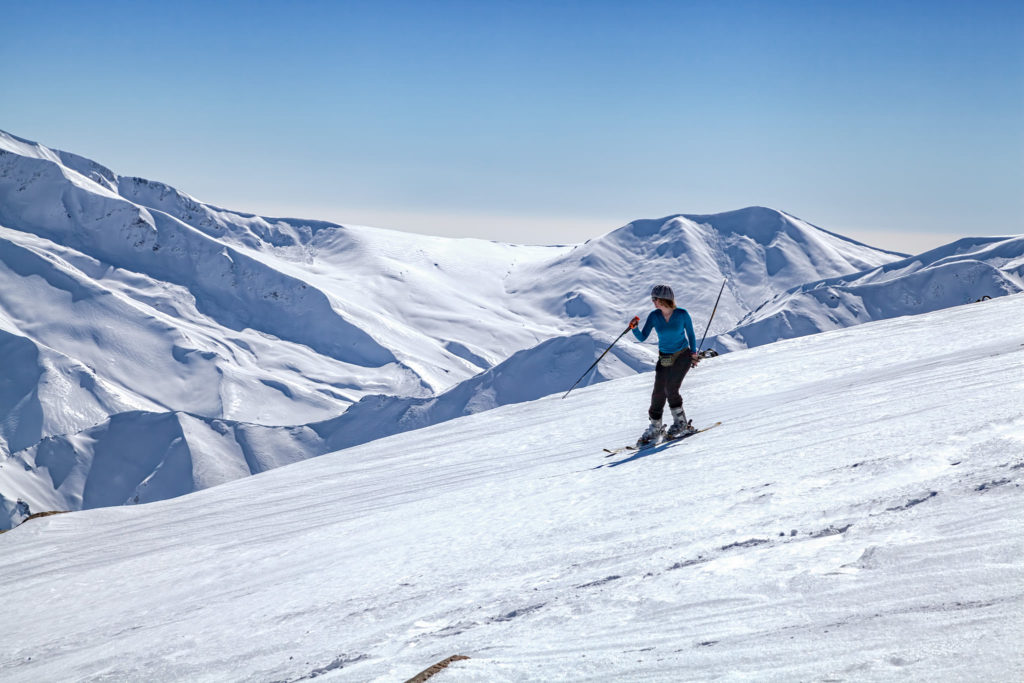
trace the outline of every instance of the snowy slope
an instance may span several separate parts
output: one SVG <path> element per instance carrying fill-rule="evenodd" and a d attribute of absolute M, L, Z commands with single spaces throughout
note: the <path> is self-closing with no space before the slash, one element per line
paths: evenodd
<path fill-rule="evenodd" d="M 210 210 L 198 218 L 179 207 L 178 215 L 130 202 L 107 187 L 113 185 L 131 197 L 153 199 L 136 189 L 153 183 L 95 172 L 91 179 L 64 165 L 56 152 L 0 133 L 0 240 L 4 245 L 0 275 L 1 309 L 21 336 L 77 359 L 114 383 L 142 409 L 146 403 L 207 415 L 278 425 L 333 416 L 367 393 L 427 396 L 480 372 L 475 362 L 498 362 L 507 356 L 504 348 L 474 350 L 480 343 L 433 338 L 408 322 L 413 319 L 385 302 L 408 302 L 409 307 L 431 305 L 421 316 L 435 318 L 435 331 L 458 330 L 461 318 L 479 309 L 489 290 L 500 290 L 500 280 L 480 273 L 505 272 L 517 259 L 549 254 L 553 249 L 520 247 L 469 240 L 442 240 L 399 233 L 301 222 L 295 225 Z M 437 247 L 430 269 L 466 262 L 458 279 L 437 275 L 406 283 L 404 270 L 425 269 L 424 245 Z M 520 349 L 533 344 L 546 334 L 517 331 L 523 321 L 513 320 Z M 363 300 L 359 286 L 379 291 L 377 300 Z M 491 336 L 505 338 L 506 330 L 492 325 Z M 468 293 L 460 299 L 448 294 L 459 287 Z M 155 382 L 158 377 L 183 378 L 181 382 Z M 208 214 L 215 214 L 219 221 L 211 228 Z M 203 382 L 185 378 L 191 374 L 203 375 Z M 145 348 L 143 359 L 130 352 Z"/>
<path fill-rule="evenodd" d="M 518 352 L 502 363 L 434 398 L 410 398 L 378 396 L 364 398 L 338 418 L 309 426 L 325 438 L 325 452 L 349 447 L 387 436 L 428 426 L 507 405 L 525 402 L 566 391 L 598 359 L 613 340 L 602 336 L 578 334 L 548 340 L 531 349 Z M 600 364 L 582 378 L 579 386 L 584 387 L 599 382 L 653 370 L 655 364 L 638 344 L 624 344 L 613 347 Z"/>
<path fill-rule="evenodd" d="M 120 410 L 165 411 L 268 425 L 291 425 L 332 418 L 365 396 L 377 394 L 423 398 L 434 397 L 518 352 L 550 339 L 594 331 L 615 335 L 632 315 L 648 310 L 647 292 L 654 282 L 669 281 L 698 321 L 708 316 L 718 284 L 727 276 L 732 281 L 715 324 L 728 327 L 763 300 L 805 282 L 887 263 L 898 256 L 854 243 L 776 211 L 753 208 L 727 214 L 639 221 L 580 246 L 537 247 L 441 238 L 308 220 L 266 218 L 206 205 L 163 183 L 121 176 L 94 162 L 0 132 L 0 328 L 41 357 L 34 374 L 47 375 L 53 363 L 90 374 L 99 390 L 71 391 L 59 411 L 53 401 L 38 401 L 41 414 L 0 428 L 0 451 L 20 450 L 44 437 L 87 428 Z M 38 390 L 27 375 L 0 386 L 0 402 L 17 406 Z M 67 419 L 55 414 L 68 408 L 83 418 Z"/>
<path fill-rule="evenodd" d="M 1024 539 L 1016 532 L 1024 521 L 1024 329 L 1006 322 L 1024 318 L 1024 295 L 794 339 L 711 359 L 689 375 L 683 388 L 689 412 L 699 424 L 720 418 L 724 425 L 686 441 L 636 456 L 604 457 L 600 447 L 627 444 L 643 425 L 649 374 L 586 387 L 563 401 L 556 396 L 500 408 L 376 441 L 172 500 L 47 517 L 0 535 L 5 570 L 0 576 L 8 627 L 0 641 L 0 665 L 5 681 L 151 680 L 400 681 L 455 653 L 469 656 L 438 675 L 437 681 L 614 680 L 1018 680 L 1024 673 Z M 941 342 L 956 329 L 956 347 Z"/>
<path fill-rule="evenodd" d="M 833 235 L 778 211 L 756 208 L 709 216 L 680 216 L 637 222 L 576 247 L 530 247 L 471 240 L 456 240 L 296 219 L 270 219 L 209 206 L 163 183 L 118 175 L 91 160 L 0 133 L 0 345 L 13 361 L 0 368 L 0 461 L 13 452 L 19 465 L 0 478 L 0 528 L 7 526 L 20 498 L 32 508 L 72 509 L 178 495 L 344 446 L 566 389 L 632 315 L 647 311 L 651 283 L 670 281 L 699 325 L 710 313 L 719 282 L 731 280 L 716 318 L 716 329 L 726 329 L 759 301 L 806 281 L 886 263 L 898 257 Z M 621 376 L 649 366 L 654 347 L 627 343 L 610 356 L 591 380 Z M 293 445 L 277 456 L 252 457 L 254 435 Z M 105 452 L 116 452 L 117 467 L 105 465 Z"/>
<path fill-rule="evenodd" d="M 182 495 L 325 453 L 324 440 L 308 427 L 269 427 L 191 415 L 184 413 L 131 411 L 117 414 L 95 426 L 72 435 L 48 437 L 30 447 L 12 454 L 0 464 L 0 530 L 12 527 L 33 513 L 54 510 L 70 511 L 100 507 L 151 502 Z"/>
<path fill-rule="evenodd" d="M 119 413 L 85 430 L 46 438 L 0 461 L 0 529 L 10 529 L 33 513 L 54 510 L 68 511 L 115 505 L 146 503 L 175 497 L 343 448 L 505 405 L 533 400 L 570 387 L 583 371 L 597 359 L 613 340 L 583 334 L 552 339 L 525 351 L 433 398 L 417 398 L 380 395 L 365 397 L 336 419 L 288 427 L 266 426 L 176 412 L 131 411 Z M 635 344 L 615 346 L 579 386 L 651 370 L 654 366 L 645 348 Z"/>
<path fill-rule="evenodd" d="M 650 309 L 648 298 L 651 284 L 665 281 L 673 287 L 680 305 L 688 309 L 698 324 L 708 321 L 723 280 L 728 279 L 710 334 L 730 329 L 736 322 L 770 297 L 817 278 L 814 273 L 831 273 L 830 278 L 895 261 L 903 255 L 875 249 L 823 230 L 780 211 L 759 207 L 750 208 L 714 215 L 678 215 L 652 220 L 640 220 L 572 249 L 569 253 L 537 268 L 524 268 L 520 276 L 509 279 L 514 292 L 528 295 L 527 300 L 539 300 L 547 312 L 589 320 L 597 329 L 613 330 L 634 313 Z"/>
<path fill-rule="evenodd" d="M 917 314 L 1024 291 L 1024 236 L 997 238 L 965 238 L 925 253 L 860 272 L 805 284 L 770 299 L 740 321 L 734 328 L 718 338 L 715 345 L 721 350 L 734 350 L 773 342 L 777 340 L 841 328 L 869 321 Z"/>

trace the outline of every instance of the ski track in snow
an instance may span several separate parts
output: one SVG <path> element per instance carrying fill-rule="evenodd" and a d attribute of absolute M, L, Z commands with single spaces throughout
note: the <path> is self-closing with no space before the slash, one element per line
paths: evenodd
<path fill-rule="evenodd" d="M 1024 519 L 1024 328 L 1024 295 L 794 339 L 709 360 L 688 376 L 682 390 L 695 423 L 724 422 L 714 430 L 607 468 L 602 448 L 629 444 L 644 425 L 651 375 L 645 374 L 494 410 L 352 448 L 179 498 L 135 507 L 93 510 L 35 520 L 0 536 L 7 629 L 0 641 L 0 670 L 5 681 L 75 680 L 400 681 L 454 654 L 470 656 L 438 674 L 438 681 L 631 680 L 1014 680 L 1024 673 L 1024 542 L 1018 532 Z"/>

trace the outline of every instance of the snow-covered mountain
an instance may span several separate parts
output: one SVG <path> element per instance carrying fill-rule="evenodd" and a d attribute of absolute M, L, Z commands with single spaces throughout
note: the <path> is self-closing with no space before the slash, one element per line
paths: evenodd
<path fill-rule="evenodd" d="M 745 317 L 731 330 L 715 339 L 716 346 L 724 351 L 770 343 L 777 340 L 846 327 L 870 321 L 922 313 L 1024 291 L 1024 236 L 1001 238 L 966 238 L 921 254 L 864 271 L 808 283 L 771 298 Z M 955 334 L 951 334 L 950 343 L 955 345 Z"/>
<path fill-rule="evenodd" d="M 732 328 L 745 315 L 772 296 L 817 278 L 814 273 L 831 272 L 838 276 L 889 263 L 904 255 L 878 250 L 828 232 L 782 212 L 760 207 L 713 215 L 679 215 L 653 220 L 640 220 L 577 247 L 543 266 L 543 272 L 525 271 L 528 281 L 535 284 L 527 290 L 535 297 L 548 297 L 547 308 L 553 310 L 561 303 L 567 315 L 588 318 L 600 329 L 615 330 L 631 313 L 650 309 L 647 297 L 652 283 L 666 281 L 673 285 L 680 304 L 689 310 L 698 324 L 707 322 L 723 279 L 728 279 L 710 334 Z"/>
<path fill-rule="evenodd" d="M 709 359 L 688 376 L 683 390 L 690 415 L 701 425 L 720 419 L 723 425 L 691 439 L 638 454 L 607 457 L 601 449 L 630 443 L 644 423 L 650 375 L 627 377 L 558 396 L 502 407 L 376 441 L 160 503 L 84 511 L 32 520 L 0 536 L 0 586 L 7 626 L 0 640 L 0 669 L 5 683 L 101 680 L 278 681 L 399 681 L 453 655 L 464 655 L 432 681 L 618 680 L 1020 680 L 1024 673 L 1024 537 L 1017 533 L 1024 520 L 1024 327 L 1024 294 L 919 315 L 864 324 Z"/>
<path fill-rule="evenodd" d="M 0 530 L 15 526 L 33 513 L 54 510 L 78 510 L 115 505 L 147 503 L 175 497 L 386 436 L 409 431 L 505 405 L 539 399 L 571 385 L 579 375 L 613 340 L 581 334 L 551 339 L 533 348 L 515 353 L 511 358 L 433 398 L 367 396 L 336 418 L 306 425 L 284 427 L 260 425 L 177 412 L 132 411 L 117 414 L 93 427 L 74 434 L 51 436 L 0 461 Z M 654 367 L 638 345 L 621 345 L 614 348 L 579 386 L 631 375 Z"/>
<path fill-rule="evenodd" d="M 776 210 L 753 208 L 710 216 L 683 215 L 635 222 L 582 245 L 543 247 L 433 237 L 307 220 L 266 218 L 206 205 L 165 184 L 119 175 L 96 162 L 0 132 L 0 348 L 11 361 L 0 367 L 0 457 L 31 448 L 49 436 L 87 444 L 86 431 L 159 413 L 167 425 L 189 419 L 290 428 L 333 420 L 364 399 L 381 411 L 371 417 L 365 404 L 341 423 L 349 433 L 332 437 L 349 444 L 490 406 L 565 389 L 596 356 L 593 339 L 611 339 L 632 315 L 646 312 L 650 285 L 670 282 L 699 325 L 709 317 L 720 282 L 730 280 L 711 331 L 725 331 L 763 300 L 811 280 L 882 265 L 900 257 L 836 236 Z M 185 429 L 181 435 L 194 463 L 193 482 L 219 480 L 208 473 L 259 471 L 241 461 L 224 468 Z M 505 389 L 487 392 L 479 375 L 521 352 L 529 352 L 531 376 L 502 373 Z M 652 346 L 631 344 L 624 370 L 637 371 L 653 358 Z M 127 502 L 153 471 L 141 464 L 133 481 Z M 21 491 L 0 489 L 0 494 L 15 502 Z M 565 345 L 580 344 L 570 364 Z M 381 423 L 401 413 L 398 426 Z M 146 452 L 144 463 L 164 461 Z"/>

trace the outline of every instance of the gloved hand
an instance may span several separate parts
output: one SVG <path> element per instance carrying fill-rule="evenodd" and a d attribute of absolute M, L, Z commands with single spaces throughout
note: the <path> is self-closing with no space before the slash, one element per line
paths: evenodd
<path fill-rule="evenodd" d="M 631 329 L 635 329 L 638 325 L 639 321 L 639 317 L 638 316 L 634 316 L 630 322 L 629 324 L 629 328 Z"/>

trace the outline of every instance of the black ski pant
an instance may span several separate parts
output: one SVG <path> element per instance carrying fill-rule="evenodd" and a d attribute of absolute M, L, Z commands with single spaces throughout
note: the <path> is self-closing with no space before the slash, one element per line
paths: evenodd
<path fill-rule="evenodd" d="M 650 419 L 657 421 L 662 420 L 666 399 L 671 410 L 683 406 L 683 402 L 680 392 L 680 386 L 691 365 L 692 352 L 687 348 L 676 357 L 674 362 L 669 366 L 662 365 L 661 360 L 672 354 L 660 354 L 655 373 L 655 380 L 649 412 Z"/>

